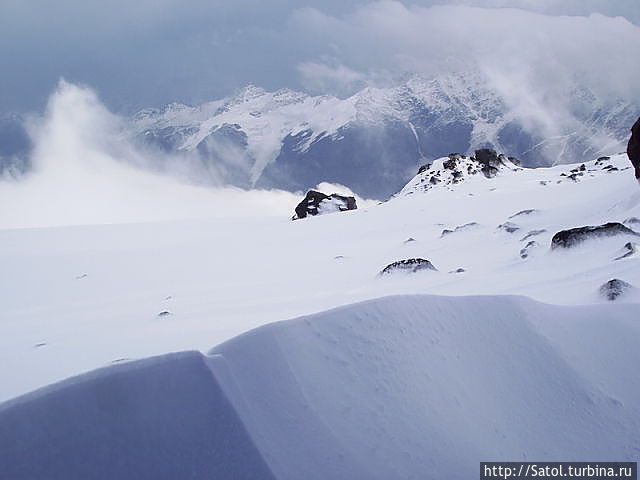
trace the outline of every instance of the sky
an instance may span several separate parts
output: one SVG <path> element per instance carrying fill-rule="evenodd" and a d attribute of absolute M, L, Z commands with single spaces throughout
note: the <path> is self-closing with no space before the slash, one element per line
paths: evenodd
<path fill-rule="evenodd" d="M 159 106 L 173 101 L 194 104 L 226 96 L 250 83 L 269 89 L 287 88 L 345 96 L 366 85 L 393 82 L 406 73 L 417 72 L 428 76 L 447 69 L 474 68 L 478 65 L 499 72 L 516 72 L 507 79 L 499 78 L 505 88 L 540 83 L 561 71 L 560 82 L 572 75 L 583 75 L 595 86 L 602 85 L 626 96 L 636 93 L 631 77 L 640 67 L 631 47 L 640 44 L 640 3 L 636 0 L 423 0 L 406 1 L 300 0 L 109 0 L 0 0 L 0 113 L 43 111 L 60 78 L 93 88 L 109 108 L 118 113 L 130 113 L 147 106 Z"/>

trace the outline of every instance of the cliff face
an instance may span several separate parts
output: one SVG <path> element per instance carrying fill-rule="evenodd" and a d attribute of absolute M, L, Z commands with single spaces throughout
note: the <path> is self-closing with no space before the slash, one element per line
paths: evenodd
<path fill-rule="evenodd" d="M 640 180 L 640 118 L 637 119 L 631 130 L 632 134 L 629 140 L 627 148 L 627 154 L 629 158 L 635 169 L 635 174 L 636 178 Z"/>

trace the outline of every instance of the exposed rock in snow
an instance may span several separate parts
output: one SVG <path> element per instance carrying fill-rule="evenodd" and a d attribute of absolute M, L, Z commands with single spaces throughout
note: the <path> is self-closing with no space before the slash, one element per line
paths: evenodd
<path fill-rule="evenodd" d="M 620 260 L 626 258 L 634 258 L 640 256 L 638 248 L 638 244 L 632 242 L 628 242 L 624 245 L 622 254 L 613 260 Z"/>
<path fill-rule="evenodd" d="M 508 233 L 513 233 L 520 230 L 520 227 L 512 222 L 505 222 L 505 223 L 498 225 L 497 229 L 502 230 Z"/>
<path fill-rule="evenodd" d="M 409 272 L 414 273 L 419 271 L 428 270 L 437 271 L 437 268 L 428 260 L 420 258 L 412 258 L 393 262 L 386 266 L 380 273 L 380 275 L 385 275 L 398 272 Z"/>
<path fill-rule="evenodd" d="M 527 243 L 525 247 L 520 250 L 520 256 L 522 259 L 526 259 L 530 254 L 531 250 L 539 245 L 537 241 L 531 241 Z"/>
<path fill-rule="evenodd" d="M 293 220 L 304 218 L 309 215 L 313 216 L 342 211 L 353 210 L 357 209 L 355 197 L 349 196 L 344 196 L 336 194 L 327 195 L 318 191 L 310 190 L 302 201 L 296 206 L 295 213 Z"/>
<path fill-rule="evenodd" d="M 510 216 L 509 219 L 512 219 L 521 216 L 527 216 L 538 212 L 538 210 L 536 209 L 524 209 Z"/>
<path fill-rule="evenodd" d="M 635 174 L 636 178 L 640 180 L 640 119 L 639 117 L 631 129 L 632 133 L 627 146 L 627 154 L 635 170 Z"/>
<path fill-rule="evenodd" d="M 631 290 L 635 290 L 634 286 L 622 280 L 618 279 L 612 279 L 601 286 L 599 289 L 600 294 L 608 300 L 613 301 L 626 294 Z"/>
<path fill-rule="evenodd" d="M 492 179 L 501 172 L 516 172 L 521 170 L 512 157 L 507 157 L 502 154 L 498 155 L 493 149 L 480 149 L 475 152 L 476 156 L 469 157 L 456 153 L 437 159 L 433 163 L 424 165 L 420 167 L 416 176 L 401 190 L 400 195 L 404 195 L 419 191 L 427 191 L 435 186 L 442 187 L 449 187 L 464 182 L 481 173 L 488 179 Z"/>
<path fill-rule="evenodd" d="M 450 229 L 444 229 L 441 233 L 441 237 L 454 233 L 470 229 L 478 225 L 477 222 L 470 222 L 465 224 L 457 226 L 452 230 Z"/>
<path fill-rule="evenodd" d="M 620 223 L 616 222 L 610 222 L 605 224 L 597 226 L 589 226 L 579 227 L 561 231 L 557 233 L 552 237 L 551 248 L 561 247 L 566 248 L 572 247 L 587 240 L 591 239 L 621 235 L 627 235 L 640 236 L 639 234 Z"/>

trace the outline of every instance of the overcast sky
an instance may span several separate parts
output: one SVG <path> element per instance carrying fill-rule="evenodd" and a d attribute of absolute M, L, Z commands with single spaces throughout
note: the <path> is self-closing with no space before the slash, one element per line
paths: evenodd
<path fill-rule="evenodd" d="M 417 0 L 411 1 L 289 0 L 0 0 L 0 112 L 41 111 L 60 77 L 93 87 L 109 107 L 122 113 L 175 101 L 194 103 L 220 98 L 251 82 L 269 89 L 288 87 L 318 93 L 347 94 L 367 84 L 382 84 L 410 71 L 430 75 L 449 68 L 469 68 L 478 64 L 498 72 L 518 72 L 500 81 L 507 90 L 517 84 L 529 86 L 549 82 L 560 72 L 560 83 L 577 74 L 589 79 L 592 85 L 628 96 L 638 93 L 640 29 L 640 0 Z"/>

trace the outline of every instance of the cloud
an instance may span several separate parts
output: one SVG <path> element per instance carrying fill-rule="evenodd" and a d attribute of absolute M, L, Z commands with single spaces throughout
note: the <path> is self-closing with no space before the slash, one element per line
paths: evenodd
<path fill-rule="evenodd" d="M 632 53 L 634 45 L 640 45 L 640 28 L 623 17 L 611 17 L 596 13 L 585 16 L 559 16 L 531 11 L 551 12 L 563 7 L 568 11 L 590 11 L 588 3 L 566 2 L 488 1 L 470 2 L 460 1 L 453 5 L 424 6 L 386 0 L 367 4 L 345 15 L 335 16 L 310 8 L 299 10 L 292 19 L 298 32 L 306 32 L 308 38 L 330 38 L 331 42 L 315 61 L 302 62 L 298 67 L 306 84 L 339 89 L 349 84 L 386 84 L 389 78 L 400 79 L 409 74 L 418 73 L 428 78 L 475 72 L 506 102 L 511 116 L 536 129 L 542 137 L 558 136 L 577 125 L 572 112 L 577 106 L 569 103 L 575 88 L 585 88 L 598 99 L 634 102 L 640 97 L 640 84 L 636 79 L 640 66 L 640 57 Z M 524 8 L 484 8 L 466 5 L 471 3 L 499 7 L 517 5 Z M 604 4 L 590 1 L 592 9 Z M 330 59 L 329 63 L 322 62 L 323 55 Z"/>
<path fill-rule="evenodd" d="M 341 96 L 362 88 L 367 84 L 367 75 L 340 64 L 333 66 L 319 62 L 305 62 L 297 66 L 297 69 L 303 77 L 303 82 L 308 90 L 315 92 L 332 93 Z"/>
<path fill-rule="evenodd" d="M 588 15 L 598 13 L 611 16 L 622 15 L 632 22 L 640 23 L 640 3 L 635 0 L 421 0 L 375 3 L 364 0 L 246 0 L 241 2 L 230 0 L 140 0 L 133 2 L 122 0 L 103 1 L 95 0 L 1 0 L 0 5 L 0 63 L 4 67 L 0 80 L 0 111 L 40 111 L 46 103 L 50 91 L 60 76 L 93 86 L 112 109 L 130 112 L 138 108 L 174 102 L 198 103 L 224 96 L 251 82 L 269 89 L 288 87 L 334 88 L 345 77 L 338 75 L 333 81 L 313 82 L 327 75 L 318 68 L 320 63 L 332 69 L 355 72 L 378 77 L 383 70 L 409 69 L 419 57 L 420 49 L 432 52 L 437 48 L 454 60 L 472 46 L 479 37 L 498 34 L 481 24 L 480 16 L 476 22 L 456 18 L 454 9 L 447 15 L 429 14 L 442 23 L 424 22 L 425 11 L 436 5 L 454 5 L 470 7 L 515 7 L 548 15 Z M 427 27 L 444 35 L 432 44 L 420 42 Z M 593 30 L 593 37 L 616 35 L 614 30 Z M 511 30 L 508 23 L 491 23 L 492 28 Z M 316 64 L 316 73 L 307 70 L 296 67 Z M 534 41 L 537 33 L 526 26 Z M 422 71 L 426 69 L 424 62 L 417 62 Z M 499 13 L 489 12 L 489 16 L 498 17 Z M 407 41 L 414 34 L 415 44 Z M 509 19 L 504 11 L 501 18 Z"/>
<path fill-rule="evenodd" d="M 0 179 L 0 228 L 12 228 L 138 222 L 200 218 L 238 217 L 276 215 L 288 218 L 299 200 L 298 196 L 282 191 L 246 191 L 235 188 L 217 188 L 194 185 L 169 175 L 142 168 L 153 164 L 158 161 L 123 139 L 121 133 L 122 119 L 109 111 L 92 90 L 62 81 L 51 96 L 44 117 L 31 122 L 30 131 L 35 145 L 31 160 L 34 170 L 19 180 Z M 164 164 L 179 164 L 183 158 L 164 158 Z M 188 166 L 184 171 L 194 173 Z"/>

